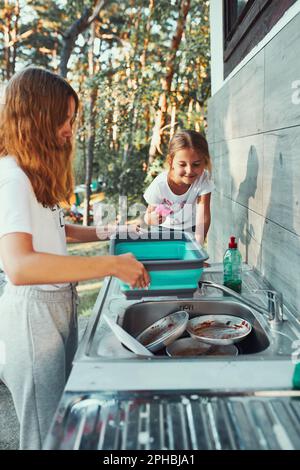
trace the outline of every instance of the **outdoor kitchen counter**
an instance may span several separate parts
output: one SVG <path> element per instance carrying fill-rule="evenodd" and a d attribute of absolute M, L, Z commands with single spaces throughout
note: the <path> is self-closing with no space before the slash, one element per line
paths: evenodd
<path fill-rule="evenodd" d="M 123 347 L 110 330 L 103 318 L 104 313 L 114 320 L 118 318 L 120 323 L 126 309 L 137 302 L 159 300 L 147 297 L 141 300 L 127 300 L 120 290 L 118 281 L 113 278 L 106 278 L 94 307 L 93 313 L 78 350 L 71 375 L 65 389 L 72 392 L 86 390 L 92 391 L 153 390 L 205 390 L 209 391 L 263 390 L 291 390 L 295 364 L 292 360 L 292 352 L 296 353 L 297 341 L 300 337 L 300 325 L 297 319 L 285 305 L 284 310 L 284 332 L 278 328 L 270 328 L 266 317 L 254 311 L 257 318 L 269 336 L 270 346 L 266 352 L 229 357 L 169 358 L 165 357 L 145 358 L 138 357 Z M 243 296 L 256 296 L 256 302 L 266 305 L 265 294 L 254 291 L 270 287 L 258 273 L 244 265 L 243 270 Z M 222 283 L 222 265 L 215 264 L 204 271 L 204 279 Z M 222 293 L 208 288 L 204 295 L 198 291 L 194 294 L 194 299 L 223 299 Z M 175 299 L 171 296 L 160 299 Z M 185 300 L 179 301 L 184 306 Z"/>
<path fill-rule="evenodd" d="M 300 326 L 297 320 L 288 309 L 284 309 L 284 331 L 273 332 L 274 342 L 264 351 L 257 353 L 225 358 L 207 357 L 177 359 L 165 357 L 139 358 L 125 349 L 114 337 L 103 318 L 103 313 L 116 320 L 118 316 L 121 324 L 125 309 L 139 301 L 129 301 L 121 294 L 117 279 L 107 278 L 97 299 L 91 318 L 79 347 L 71 374 L 44 445 L 44 449 L 129 450 L 133 450 L 266 449 L 300 449 L 300 390 L 292 390 L 292 377 L 295 366 L 291 357 L 291 343 L 299 338 Z M 244 265 L 243 278 L 243 293 L 247 295 L 259 288 L 268 287 L 263 279 Z M 214 265 L 204 273 L 204 277 L 215 282 L 221 282 L 221 265 Z M 199 292 L 195 293 L 194 299 L 220 298 L 217 292 L 212 289 L 203 296 Z M 259 320 L 272 339 L 267 319 L 260 315 Z M 188 304 L 188 299 L 181 299 L 180 306 Z"/>

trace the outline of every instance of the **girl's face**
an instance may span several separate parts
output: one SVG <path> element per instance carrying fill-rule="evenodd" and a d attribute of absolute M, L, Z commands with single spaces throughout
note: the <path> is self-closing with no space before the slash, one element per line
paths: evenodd
<path fill-rule="evenodd" d="M 60 146 L 64 146 L 71 138 L 73 134 L 73 126 L 75 119 L 75 111 L 76 107 L 74 98 L 71 96 L 70 98 L 69 96 L 68 108 L 68 112 L 67 117 L 64 123 L 58 128 L 57 133 L 57 141 L 59 145 Z"/>
<path fill-rule="evenodd" d="M 193 183 L 203 172 L 205 168 L 205 162 L 204 158 L 192 149 L 183 149 L 176 152 L 174 156 L 172 161 L 171 168 L 173 175 L 172 175 L 175 183 L 189 185 Z"/>

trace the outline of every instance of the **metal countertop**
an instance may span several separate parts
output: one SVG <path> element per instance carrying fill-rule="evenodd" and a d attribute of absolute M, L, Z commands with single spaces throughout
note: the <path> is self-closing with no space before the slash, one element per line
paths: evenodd
<path fill-rule="evenodd" d="M 115 352 L 111 333 L 101 317 L 101 313 L 109 311 L 112 318 L 122 320 L 122 312 L 137 301 L 127 301 L 119 289 L 117 280 L 107 278 L 94 306 L 94 310 L 75 358 L 73 369 L 45 444 L 44 449 L 148 450 L 247 449 L 300 449 L 300 391 L 291 391 L 291 379 L 294 367 L 291 358 L 286 356 L 266 357 L 254 354 L 226 360 L 209 359 L 205 360 L 186 359 L 179 361 L 137 359 L 128 350 L 124 357 L 124 349 L 121 345 L 119 357 L 103 353 Z M 243 275 L 243 290 L 245 295 L 253 295 L 254 290 L 270 287 L 258 274 L 244 266 Z M 284 313 L 288 322 L 289 334 L 294 338 L 300 338 L 300 327 L 298 319 L 285 306 Z M 220 283 L 220 266 L 215 265 L 205 271 L 206 278 Z M 194 298 L 203 299 L 201 292 L 196 292 Z M 262 318 L 262 325 L 267 329 L 267 320 Z M 212 298 L 222 297 L 214 291 Z"/>

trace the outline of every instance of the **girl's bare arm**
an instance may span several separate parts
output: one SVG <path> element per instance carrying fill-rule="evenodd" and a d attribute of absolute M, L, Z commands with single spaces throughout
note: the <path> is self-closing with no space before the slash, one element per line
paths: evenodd
<path fill-rule="evenodd" d="M 197 201 L 196 224 L 196 230 L 195 237 L 199 244 L 203 245 L 209 229 L 211 220 L 210 203 L 211 197 L 211 193 L 200 196 Z"/>
<path fill-rule="evenodd" d="M 112 234 L 116 233 L 118 231 L 127 231 L 130 233 L 139 233 L 140 229 L 139 224 L 134 224 L 122 225 L 112 224 L 105 226 L 94 226 L 88 227 L 79 225 L 71 224 L 65 224 L 65 230 L 68 243 L 75 243 L 101 241 L 109 240 Z"/>
<path fill-rule="evenodd" d="M 0 254 L 5 271 L 11 282 L 16 285 L 47 284 L 74 282 L 92 279 L 96 279 L 112 275 L 131 285 L 131 287 L 146 287 L 149 283 L 149 276 L 144 266 L 129 253 L 124 255 L 116 256 L 97 256 L 93 257 L 79 256 L 69 256 L 57 255 L 40 252 L 36 252 L 33 247 L 31 234 L 20 232 L 5 234 L 0 240 Z"/>
<path fill-rule="evenodd" d="M 68 244 L 69 243 L 73 243 L 88 242 L 99 241 L 99 238 L 96 231 L 96 227 L 94 226 L 89 227 L 72 224 L 65 224 L 65 230 Z M 101 239 L 104 240 L 104 238 Z"/>

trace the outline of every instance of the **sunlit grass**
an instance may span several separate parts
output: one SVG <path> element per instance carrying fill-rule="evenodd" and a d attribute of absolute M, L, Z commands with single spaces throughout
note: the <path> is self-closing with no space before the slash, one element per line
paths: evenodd
<path fill-rule="evenodd" d="M 90 316 L 100 290 L 102 286 L 103 279 L 92 280 L 82 281 L 78 283 L 77 289 L 79 296 L 80 302 L 78 308 L 78 314 L 84 316 Z M 68 244 L 68 251 L 69 255 L 78 256 L 103 256 L 108 254 L 109 244 L 108 242 L 93 242 L 89 243 Z"/>
<path fill-rule="evenodd" d="M 90 316 L 92 312 L 93 307 L 96 301 L 97 297 L 99 293 L 99 289 L 98 288 L 96 289 L 92 289 L 88 291 L 80 292 L 79 291 L 79 295 L 80 301 L 78 309 L 78 314 L 84 316 Z"/>

